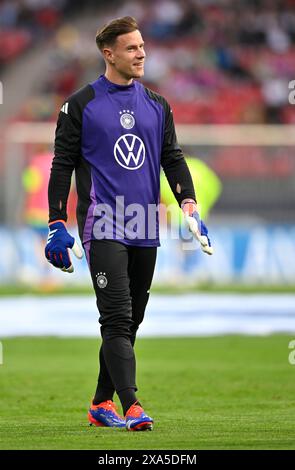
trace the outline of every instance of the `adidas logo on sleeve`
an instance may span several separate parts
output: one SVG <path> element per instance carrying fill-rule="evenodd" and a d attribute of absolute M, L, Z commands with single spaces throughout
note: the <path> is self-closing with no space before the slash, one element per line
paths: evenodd
<path fill-rule="evenodd" d="M 69 103 L 67 102 L 62 106 L 61 111 L 64 112 L 66 114 L 68 114 L 68 107 Z"/>

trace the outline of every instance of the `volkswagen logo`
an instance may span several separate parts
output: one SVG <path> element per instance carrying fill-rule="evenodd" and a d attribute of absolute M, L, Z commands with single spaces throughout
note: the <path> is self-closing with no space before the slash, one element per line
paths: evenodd
<path fill-rule="evenodd" d="M 126 169 L 131 170 L 136 170 L 140 168 L 143 164 L 145 159 L 145 147 L 143 142 L 138 136 L 131 134 L 125 134 L 120 137 L 116 142 L 114 148 L 114 155 L 116 160 L 119 165 Z"/>

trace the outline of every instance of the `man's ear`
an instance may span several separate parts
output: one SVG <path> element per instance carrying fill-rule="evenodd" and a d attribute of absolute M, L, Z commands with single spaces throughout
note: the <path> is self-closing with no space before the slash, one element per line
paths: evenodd
<path fill-rule="evenodd" d="M 103 55 L 105 59 L 108 63 L 113 65 L 114 63 L 113 51 L 109 48 L 104 48 L 102 52 L 103 52 Z"/>

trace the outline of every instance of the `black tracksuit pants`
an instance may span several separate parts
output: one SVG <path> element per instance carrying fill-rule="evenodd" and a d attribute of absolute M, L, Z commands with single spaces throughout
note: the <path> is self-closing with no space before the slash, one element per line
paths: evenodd
<path fill-rule="evenodd" d="M 137 390 L 136 381 L 136 367 L 135 356 L 133 347 L 135 342 L 136 334 L 138 328 L 143 319 L 155 266 L 157 247 L 142 247 L 128 246 L 114 240 L 96 240 L 91 242 L 89 257 L 90 270 L 94 288 L 96 293 L 97 305 L 100 314 L 99 321 L 101 325 L 102 344 L 99 355 L 100 368 L 98 380 L 98 388 L 108 393 L 121 391 L 130 388 Z"/>

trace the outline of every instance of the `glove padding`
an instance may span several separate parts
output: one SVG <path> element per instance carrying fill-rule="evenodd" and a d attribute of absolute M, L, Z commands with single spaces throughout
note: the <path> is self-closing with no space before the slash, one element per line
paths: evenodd
<path fill-rule="evenodd" d="M 213 255 L 213 249 L 211 245 L 211 242 L 208 236 L 208 230 L 206 226 L 199 216 L 197 209 L 196 203 L 193 201 L 187 201 L 182 204 L 182 208 L 184 215 L 186 221 L 189 229 L 195 237 L 199 242 L 201 246 L 202 251 L 209 255 Z"/>
<path fill-rule="evenodd" d="M 70 248 L 78 259 L 80 259 L 83 257 L 83 253 L 80 247 L 76 242 L 74 238 L 68 233 L 64 223 L 60 221 L 57 222 L 54 222 L 49 225 L 49 232 L 47 242 L 45 249 L 45 256 L 50 263 L 55 267 L 60 268 L 64 272 L 72 273 L 74 271 L 69 252 Z"/>

